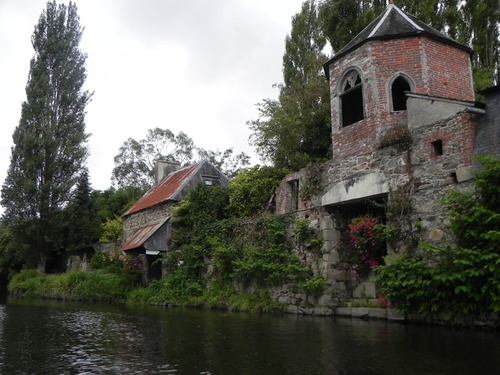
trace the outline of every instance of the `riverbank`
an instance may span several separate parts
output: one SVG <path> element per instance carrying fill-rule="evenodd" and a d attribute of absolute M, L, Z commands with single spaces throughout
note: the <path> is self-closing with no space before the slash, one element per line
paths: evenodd
<path fill-rule="evenodd" d="M 311 306 L 300 309 L 271 299 L 267 290 L 261 290 L 251 294 L 239 293 L 228 285 L 213 285 L 209 288 L 201 289 L 186 284 L 183 290 L 176 289 L 165 280 L 155 281 L 145 288 L 138 286 L 138 281 L 129 275 L 112 273 L 101 270 L 84 272 L 79 271 L 56 275 L 46 275 L 34 270 L 26 270 L 14 276 L 8 286 L 8 290 L 11 295 L 23 297 L 34 297 L 66 301 L 101 302 L 170 307 L 186 307 L 199 309 L 256 313 L 280 313 L 329 317 L 337 317 L 370 320 L 382 320 L 415 324 L 438 325 L 468 327 L 480 329 L 498 330 L 500 326 L 500 317 L 491 315 L 487 317 L 472 317 L 460 320 L 445 319 L 438 316 L 426 317 L 413 314 L 400 314 L 395 308 L 376 306 L 342 306 L 331 309 Z"/>

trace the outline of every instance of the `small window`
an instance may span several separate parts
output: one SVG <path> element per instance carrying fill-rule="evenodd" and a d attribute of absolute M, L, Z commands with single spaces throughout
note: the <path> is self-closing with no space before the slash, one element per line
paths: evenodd
<path fill-rule="evenodd" d="M 432 142 L 432 146 L 433 154 L 434 156 L 438 156 L 443 155 L 443 145 L 442 140 L 436 140 Z"/>
<path fill-rule="evenodd" d="M 289 182 L 290 190 L 290 211 L 296 211 L 298 210 L 299 200 L 299 180 L 294 180 Z"/>
<path fill-rule="evenodd" d="M 356 123 L 364 118 L 363 94 L 362 87 L 362 79 L 359 73 L 355 70 L 349 72 L 342 81 L 341 89 L 342 93 L 340 97 L 341 104 L 342 124 L 343 127 Z"/>
<path fill-rule="evenodd" d="M 407 98 L 405 92 L 411 91 L 410 85 L 406 79 L 400 76 L 393 81 L 391 88 L 392 96 L 392 103 L 393 111 L 402 111 L 407 110 Z"/>
<path fill-rule="evenodd" d="M 209 186 L 221 185 L 221 182 L 220 177 L 216 176 L 202 175 L 201 177 L 204 183 Z"/>

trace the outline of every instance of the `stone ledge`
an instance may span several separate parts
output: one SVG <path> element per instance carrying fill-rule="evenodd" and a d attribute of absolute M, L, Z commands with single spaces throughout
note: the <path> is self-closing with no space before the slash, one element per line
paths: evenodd
<path fill-rule="evenodd" d="M 358 318 L 379 319 L 383 319 L 400 321 L 405 320 L 405 316 L 396 312 L 396 310 L 391 308 L 387 309 L 380 308 L 360 307 L 339 307 L 335 309 L 334 314 L 336 316 L 340 316 Z"/>

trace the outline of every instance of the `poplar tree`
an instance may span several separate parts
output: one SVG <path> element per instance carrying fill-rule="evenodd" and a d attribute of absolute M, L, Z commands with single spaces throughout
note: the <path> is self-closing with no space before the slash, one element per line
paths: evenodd
<path fill-rule="evenodd" d="M 311 162 L 321 161 L 327 159 L 331 150 L 331 130 L 329 96 L 329 87 L 324 75 L 322 64 L 328 60 L 322 52 L 326 42 L 319 24 L 316 2 L 312 0 L 308 0 L 303 3 L 301 11 L 292 18 L 292 30 L 285 40 L 285 51 L 283 57 L 283 84 L 278 85 L 280 92 L 278 100 L 265 99 L 257 105 L 260 113 L 258 119 L 246 123 L 253 132 L 250 138 L 251 144 L 257 147 L 257 152 L 262 159 L 271 162 L 276 168 L 288 168 L 296 171 Z"/>
<path fill-rule="evenodd" d="M 86 143 L 88 135 L 85 131 L 85 108 L 91 97 L 91 93 L 83 89 L 86 76 L 86 54 L 79 49 L 82 31 L 76 5 L 71 2 L 67 5 L 58 4 L 54 1 L 49 1 L 41 15 L 33 33 L 31 42 L 35 52 L 31 60 L 26 92 L 26 102 L 23 101 L 20 121 L 13 134 L 14 145 L 11 151 L 11 159 L 6 179 L 2 187 L 2 204 L 5 208 L 4 219 L 9 226 L 28 265 L 36 266 L 44 272 L 53 255 L 62 250 L 63 210 L 70 197 L 88 153 Z"/>

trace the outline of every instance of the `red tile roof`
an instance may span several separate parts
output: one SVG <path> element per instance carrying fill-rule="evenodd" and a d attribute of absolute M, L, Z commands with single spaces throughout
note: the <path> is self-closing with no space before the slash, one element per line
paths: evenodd
<path fill-rule="evenodd" d="M 170 218 L 168 217 L 163 219 L 156 221 L 145 226 L 140 228 L 127 242 L 118 249 L 118 251 L 132 250 L 141 246 L 166 222 Z"/>
<path fill-rule="evenodd" d="M 152 188 L 147 192 L 131 207 L 122 216 L 127 216 L 131 214 L 145 209 L 174 198 L 175 194 L 183 187 L 185 182 L 192 176 L 201 164 L 200 162 L 192 166 L 184 168 L 172 173 L 169 175 L 157 185 Z"/>

